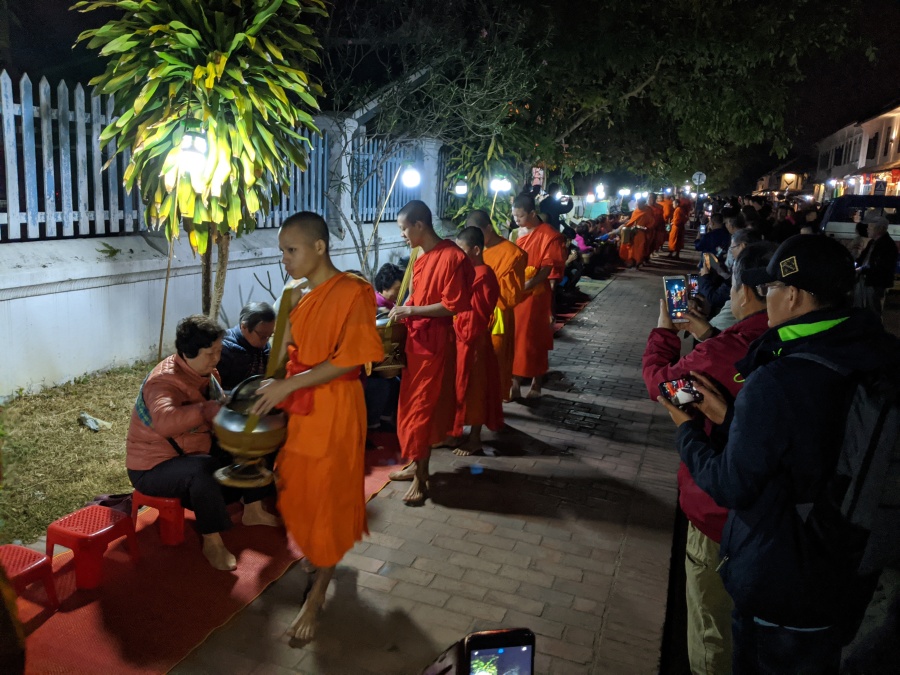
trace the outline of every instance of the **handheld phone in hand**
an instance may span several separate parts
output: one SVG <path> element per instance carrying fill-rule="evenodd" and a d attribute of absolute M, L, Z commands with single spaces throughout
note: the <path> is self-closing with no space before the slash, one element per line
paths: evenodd
<path fill-rule="evenodd" d="M 687 322 L 689 293 L 688 285 L 684 276 L 667 276 L 663 278 L 666 304 L 668 313 L 673 322 Z"/>
<path fill-rule="evenodd" d="M 660 391 L 663 396 L 677 407 L 683 407 L 689 404 L 699 402 L 703 400 L 702 394 L 696 390 L 693 378 L 687 377 L 665 382 L 659 384 Z"/>
<path fill-rule="evenodd" d="M 688 275 L 688 295 L 689 299 L 693 299 L 697 295 L 699 287 L 699 274 L 694 273 Z"/>
<path fill-rule="evenodd" d="M 511 672 L 520 675 L 532 675 L 534 671 L 534 657 L 535 635 L 528 629 L 522 628 L 472 633 L 463 640 L 464 668 L 461 672 L 471 675 L 500 675 Z"/>

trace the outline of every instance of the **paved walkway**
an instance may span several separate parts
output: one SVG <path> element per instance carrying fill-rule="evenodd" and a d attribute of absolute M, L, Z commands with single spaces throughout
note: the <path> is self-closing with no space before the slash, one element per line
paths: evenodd
<path fill-rule="evenodd" d="M 656 324 L 663 271 L 683 273 L 686 267 L 659 262 L 647 270 L 620 273 L 557 337 L 544 397 L 536 405 L 508 404 L 505 409 L 509 430 L 497 435 L 485 434 L 489 457 L 463 458 L 438 450 L 433 461 L 433 500 L 421 508 L 406 508 L 399 499 L 406 486 L 387 486 L 368 506 L 371 535 L 346 557 L 333 582 L 317 640 L 303 649 L 292 649 L 282 634 L 297 611 L 306 576 L 297 565 L 250 606 L 212 636 L 173 671 L 177 673 L 327 673 L 331 674 L 416 673 L 448 646 L 472 630 L 527 626 L 537 634 L 536 672 L 575 675 L 582 673 L 657 673 L 664 620 L 676 497 L 677 456 L 672 446 L 673 427 L 666 413 L 649 399 L 640 376 L 640 360 L 649 330 Z M 484 466 L 484 473 L 472 473 L 472 464 Z"/>

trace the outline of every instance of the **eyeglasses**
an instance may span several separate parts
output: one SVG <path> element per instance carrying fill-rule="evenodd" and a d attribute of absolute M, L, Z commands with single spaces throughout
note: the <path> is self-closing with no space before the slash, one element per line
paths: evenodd
<path fill-rule="evenodd" d="M 766 296 L 771 289 L 782 288 L 786 286 L 785 282 L 779 281 L 770 282 L 758 285 L 756 288 L 757 293 L 761 296 Z"/>
<path fill-rule="evenodd" d="M 261 331 L 258 329 L 253 329 L 252 333 L 258 336 L 262 341 L 267 341 L 271 338 L 275 331 Z"/>

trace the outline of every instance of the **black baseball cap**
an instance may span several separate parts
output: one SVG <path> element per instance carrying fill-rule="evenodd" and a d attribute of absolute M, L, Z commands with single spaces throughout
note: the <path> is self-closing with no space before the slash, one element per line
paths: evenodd
<path fill-rule="evenodd" d="M 744 285 L 755 286 L 770 282 L 779 281 L 816 295 L 832 296 L 851 292 L 855 283 L 855 272 L 853 259 L 847 248 L 834 239 L 821 235 L 805 235 L 801 234 L 792 236 L 783 242 L 774 253 L 767 267 L 745 270 L 741 276 L 741 281 Z"/>

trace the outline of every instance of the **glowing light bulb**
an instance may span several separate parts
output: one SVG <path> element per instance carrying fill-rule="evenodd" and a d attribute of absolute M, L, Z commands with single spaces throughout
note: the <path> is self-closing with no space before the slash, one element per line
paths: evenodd
<path fill-rule="evenodd" d="M 467 194 L 468 190 L 467 184 L 465 180 L 459 179 L 456 183 L 454 187 L 454 193 L 459 196 L 463 196 Z"/>
<path fill-rule="evenodd" d="M 421 182 L 421 176 L 418 170 L 413 167 L 407 167 L 401 175 L 401 181 L 404 187 L 411 189 L 419 186 Z"/>

